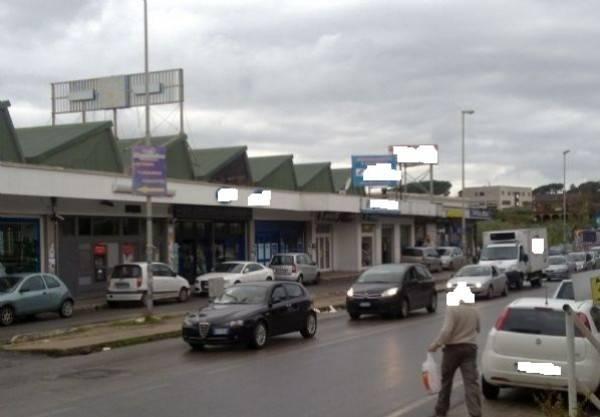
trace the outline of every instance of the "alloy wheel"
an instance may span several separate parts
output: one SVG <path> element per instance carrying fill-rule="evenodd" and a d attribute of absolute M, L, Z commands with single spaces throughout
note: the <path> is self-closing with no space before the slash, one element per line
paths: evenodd
<path fill-rule="evenodd" d="M 60 314 L 63 318 L 67 318 L 72 316 L 73 312 L 73 303 L 69 300 L 67 300 L 62 303 L 61 307 Z"/>
<path fill-rule="evenodd" d="M 11 307 L 5 306 L 0 312 L 0 323 L 5 326 L 11 325 L 13 323 L 14 319 L 14 312 Z"/>
<path fill-rule="evenodd" d="M 258 349 L 259 348 L 263 347 L 266 343 L 267 335 L 267 331 L 265 326 L 262 322 L 257 324 L 256 329 L 255 327 L 254 338 L 255 345 Z"/>

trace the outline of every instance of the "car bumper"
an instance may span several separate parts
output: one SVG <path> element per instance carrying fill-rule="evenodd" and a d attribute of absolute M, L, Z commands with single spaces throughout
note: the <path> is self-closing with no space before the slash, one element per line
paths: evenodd
<path fill-rule="evenodd" d="M 110 302 L 129 301 L 141 301 L 143 296 L 143 292 L 108 292 L 106 295 L 106 300 Z"/>
<path fill-rule="evenodd" d="M 385 298 L 368 298 L 364 299 L 360 298 L 354 298 L 346 297 L 346 308 L 349 313 L 366 314 L 391 314 L 399 312 L 399 304 L 395 297 Z"/>
<path fill-rule="evenodd" d="M 215 326 L 211 326 L 208 333 L 205 337 L 201 337 L 198 326 L 190 326 L 184 325 L 182 328 L 182 336 L 184 341 L 188 343 L 194 343 L 213 344 L 217 345 L 222 344 L 232 344 L 249 342 L 252 336 L 252 328 L 245 326 L 237 327 Z M 217 334 L 218 329 L 226 329 L 227 333 L 225 334 Z"/>
<path fill-rule="evenodd" d="M 274 274 L 274 279 L 280 281 L 297 281 L 299 274 Z"/>
<path fill-rule="evenodd" d="M 548 279 L 550 280 L 555 279 L 568 279 L 569 277 L 569 272 L 567 271 L 556 272 L 546 271 L 548 272 L 544 272 L 544 276 Z"/>
<path fill-rule="evenodd" d="M 484 351 L 482 359 L 482 375 L 488 383 L 502 387 L 518 387 L 549 390 L 559 390 L 566 391 L 568 386 L 567 373 L 567 366 L 566 362 L 549 361 L 510 357 L 500 355 L 494 352 Z M 587 359 L 582 361 L 576 362 L 576 372 L 578 383 L 581 383 L 588 388 L 594 393 L 600 382 L 600 370 L 598 364 L 591 359 Z M 556 365 L 561 367 L 561 376 L 551 376 L 521 372 L 516 369 L 516 365 L 518 361 L 535 362 L 546 363 L 551 362 Z M 579 390 L 583 394 L 583 388 Z"/>

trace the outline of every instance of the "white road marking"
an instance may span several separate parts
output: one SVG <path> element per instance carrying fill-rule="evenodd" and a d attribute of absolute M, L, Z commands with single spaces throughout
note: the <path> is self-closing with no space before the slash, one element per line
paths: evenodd
<path fill-rule="evenodd" d="M 428 403 L 434 400 L 437 400 L 437 395 L 432 395 L 420 399 L 416 401 L 411 403 L 411 404 L 398 409 L 387 415 L 384 417 L 400 417 Z M 457 388 L 464 386 L 462 382 L 457 383 L 453 384 L 453 392 Z"/>

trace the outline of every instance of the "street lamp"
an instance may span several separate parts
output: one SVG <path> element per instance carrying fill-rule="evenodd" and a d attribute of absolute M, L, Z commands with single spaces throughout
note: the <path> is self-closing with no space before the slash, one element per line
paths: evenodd
<path fill-rule="evenodd" d="M 462 110 L 461 113 L 462 139 L 462 148 L 461 146 L 462 154 L 462 200 L 462 227 L 461 231 L 462 243 L 462 247 L 463 251 L 467 252 L 466 233 L 466 214 L 465 179 L 465 115 L 473 115 L 475 110 Z"/>
<path fill-rule="evenodd" d="M 566 249 L 567 237 L 566 214 L 566 156 L 571 150 L 564 150 L 563 153 L 563 243 Z"/>

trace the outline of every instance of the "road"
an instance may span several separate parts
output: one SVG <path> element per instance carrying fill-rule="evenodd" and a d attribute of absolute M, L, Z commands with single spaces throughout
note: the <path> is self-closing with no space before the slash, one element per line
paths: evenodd
<path fill-rule="evenodd" d="M 92 311 L 77 311 L 70 319 L 60 319 L 57 314 L 48 313 L 31 318 L 21 319 L 13 325 L 8 327 L 0 327 L 0 343 L 9 341 L 12 337 L 19 334 L 48 331 L 61 328 L 78 326 L 106 321 L 138 317 L 144 313 L 144 308 L 133 304 L 132 306 Z M 181 314 L 206 306 L 207 302 L 207 297 L 191 297 L 186 303 L 160 302 L 155 305 L 155 314 L 165 315 L 170 314 Z M 354 279 L 339 279 L 323 281 L 318 285 L 306 287 L 314 297 L 320 297 L 340 295 L 344 295 Z M 445 280 L 450 276 L 450 272 L 446 271 L 434 274 L 434 280 Z"/>
<path fill-rule="evenodd" d="M 425 349 L 438 332 L 443 322 L 445 303 L 441 303 L 437 313 L 415 312 L 407 319 L 391 320 L 367 318 L 351 323 L 343 312 L 321 320 L 317 337 L 307 341 L 295 334 L 272 339 L 263 351 L 253 351 L 242 348 L 220 348 L 194 353 L 179 339 L 172 339 L 83 356 L 58 358 L 0 353 L 0 407 L 3 415 L 15 417 L 113 417 L 137 415 L 152 416 L 208 416 L 215 417 L 248 416 L 274 417 L 315 416 L 424 417 L 432 414 L 435 397 L 425 397 L 420 379 L 421 364 L 425 356 Z M 486 335 L 504 306 L 512 299 L 525 296 L 543 296 L 545 290 L 527 288 L 503 298 L 478 301 L 483 331 L 478 341 L 483 346 Z M 458 386 L 452 400 L 462 401 L 462 389 Z M 556 284 L 545 284 L 552 291 Z"/>

